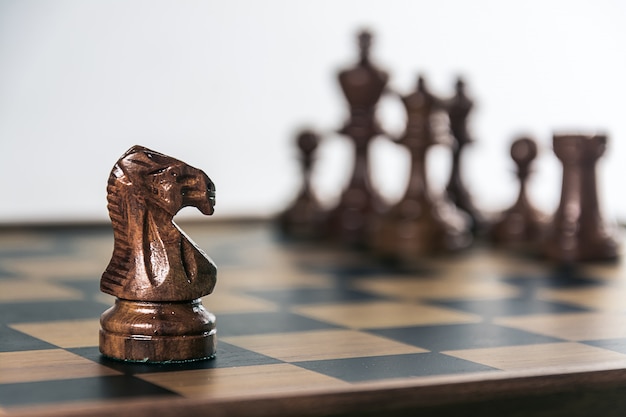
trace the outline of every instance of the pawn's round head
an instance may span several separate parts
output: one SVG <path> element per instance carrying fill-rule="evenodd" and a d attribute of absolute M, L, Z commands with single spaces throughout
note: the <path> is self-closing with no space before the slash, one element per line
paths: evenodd
<path fill-rule="evenodd" d="M 513 142 L 511 146 L 511 156 L 515 163 L 521 166 L 527 166 L 537 157 L 538 149 L 535 141 L 528 137 L 521 137 Z"/>

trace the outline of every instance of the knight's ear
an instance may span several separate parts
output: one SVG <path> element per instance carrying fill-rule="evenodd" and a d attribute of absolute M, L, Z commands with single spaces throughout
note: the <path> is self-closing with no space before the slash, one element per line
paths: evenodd
<path fill-rule="evenodd" d="M 111 172 L 111 176 L 115 178 L 117 182 L 118 182 L 124 185 L 129 186 L 132 184 L 125 171 L 119 163 L 116 163 L 113 168 Z"/>

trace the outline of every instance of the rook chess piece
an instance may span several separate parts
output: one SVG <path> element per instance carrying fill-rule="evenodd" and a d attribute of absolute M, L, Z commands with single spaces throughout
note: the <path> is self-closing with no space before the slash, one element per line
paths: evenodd
<path fill-rule="evenodd" d="M 193 206 L 208 216 L 213 213 L 215 202 L 215 186 L 204 172 L 175 159 L 140 146 L 134 146 L 117 161 L 110 174 L 107 190 L 108 208 L 114 231 L 114 247 L 111 261 L 102 276 L 100 287 L 102 291 L 117 297 L 115 305 L 101 315 L 100 350 L 105 356 L 126 361 L 161 362 L 198 360 L 213 357 L 216 351 L 215 316 L 204 309 L 200 298 L 212 292 L 216 282 L 216 267 L 209 257 L 185 235 L 171 219 L 182 207 Z"/>
<path fill-rule="evenodd" d="M 302 167 L 302 171 L 303 181 L 301 190 L 293 203 L 279 216 L 278 220 L 279 226 L 284 235 L 297 239 L 313 239 L 321 237 L 321 230 L 323 223 L 323 210 L 314 193 L 311 186 L 311 174 L 314 158 L 315 151 L 320 141 L 320 137 L 313 131 L 305 130 L 300 133 L 297 138 L 297 144 L 301 155 L 300 160 Z"/>
<path fill-rule="evenodd" d="M 372 186 L 370 175 L 368 158 L 369 146 L 372 139 L 383 132 L 375 117 L 376 107 L 388 81 L 388 74 L 374 66 L 369 57 L 372 36 L 369 32 L 365 31 L 359 34 L 360 60 L 356 66 L 339 74 L 339 82 L 350 108 L 350 115 L 348 120 L 339 132 L 349 137 L 354 144 L 355 157 L 352 175 L 348 185 L 341 195 L 338 205 L 329 213 L 327 221 L 329 235 L 349 245 L 360 246 L 367 240 L 368 226 L 373 218 L 387 206 L 383 199 Z"/>
<path fill-rule="evenodd" d="M 476 207 L 473 202 L 470 194 L 463 183 L 461 176 L 461 158 L 465 146 L 474 142 L 469 133 L 467 126 L 467 119 L 473 107 L 473 102 L 467 96 L 465 92 L 465 83 L 462 78 L 458 78 L 456 85 L 456 92 L 454 97 L 446 103 L 446 109 L 449 117 L 450 129 L 453 138 L 452 149 L 452 166 L 451 175 L 446 190 L 447 196 L 457 207 L 465 212 L 470 216 L 472 224 L 471 227 L 475 233 L 479 232 L 485 227 L 485 220 L 483 215 Z"/>
<path fill-rule="evenodd" d="M 530 167 L 537 155 L 537 144 L 532 138 L 523 137 L 515 140 L 511 146 L 510 154 L 517 167 L 517 176 L 520 182 L 519 194 L 515 204 L 502 213 L 491 229 L 491 238 L 495 244 L 516 249 L 536 250 L 545 229 L 546 216 L 534 208 L 527 195 L 527 184 L 531 171 Z"/>
<path fill-rule="evenodd" d="M 419 77 L 416 92 L 402 98 L 408 117 L 405 133 L 396 141 L 410 150 L 412 163 L 409 182 L 404 196 L 381 219 L 372 235 L 372 247 L 384 257 L 411 261 L 421 256 L 434 253 L 451 252 L 468 246 L 472 240 L 469 230 L 469 219 L 455 208 L 448 200 L 434 197 L 429 191 L 426 176 L 426 155 L 429 148 L 436 143 L 430 119 L 433 111 L 440 108 L 440 101 L 427 91 L 423 77 Z"/>
<path fill-rule="evenodd" d="M 618 246 L 614 229 L 605 222 L 601 213 L 596 185 L 596 163 L 605 152 L 607 137 L 603 135 L 564 135 L 553 136 L 553 148 L 556 155 L 563 165 L 562 189 L 560 202 L 549 227 L 544 248 L 545 253 L 549 258 L 565 262 L 613 260 L 618 257 Z"/>

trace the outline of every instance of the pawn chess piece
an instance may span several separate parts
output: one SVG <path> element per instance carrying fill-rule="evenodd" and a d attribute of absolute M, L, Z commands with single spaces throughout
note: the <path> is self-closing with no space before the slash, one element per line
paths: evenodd
<path fill-rule="evenodd" d="M 606 150 L 607 137 L 603 135 L 588 136 L 584 135 L 553 135 L 553 148 L 556 155 L 563 165 L 562 191 L 559 205 L 549 227 L 544 248 L 545 255 L 552 259 L 565 262 L 612 260 L 618 258 L 618 246 L 615 229 L 605 222 L 600 209 L 596 184 L 596 163 Z"/>
<path fill-rule="evenodd" d="M 474 140 L 469 133 L 467 126 L 467 120 L 473 107 L 473 101 L 465 94 L 465 83 L 462 78 L 458 78 L 455 88 L 456 92 L 454 97 L 445 104 L 449 119 L 451 135 L 453 139 L 452 148 L 452 166 L 450 178 L 446 189 L 447 197 L 460 209 L 469 215 L 472 223 L 471 228 L 474 233 L 479 233 L 486 227 L 486 221 L 484 216 L 474 204 L 471 195 L 463 183 L 462 178 L 461 157 L 466 146 L 474 142 Z"/>
<path fill-rule="evenodd" d="M 459 211 L 447 200 L 433 196 L 429 190 L 426 175 L 426 155 L 429 148 L 437 143 L 431 123 L 431 114 L 440 107 L 440 101 L 428 91 L 423 78 L 419 77 L 416 92 L 402 98 L 407 114 L 407 125 L 404 134 L 395 141 L 409 150 L 411 157 L 411 172 L 405 195 L 381 218 L 372 234 L 371 246 L 383 257 L 393 259 L 411 261 L 425 255 L 450 252 L 467 247 L 473 241 L 469 228 L 469 219 Z"/>
<path fill-rule="evenodd" d="M 215 316 L 204 309 L 200 298 L 212 292 L 216 282 L 216 267 L 209 257 L 185 235 L 171 219 L 183 207 L 194 206 L 207 216 L 213 213 L 215 202 L 215 186 L 204 172 L 175 159 L 140 146 L 129 149 L 117 162 L 110 173 L 107 190 L 108 208 L 114 231 L 114 247 L 111 261 L 102 276 L 100 286 L 102 291 L 117 297 L 115 305 L 101 315 L 100 350 L 104 356 L 126 361 L 161 362 L 198 360 L 213 357 L 216 351 L 216 337 Z"/>
<path fill-rule="evenodd" d="M 352 246 L 363 246 L 367 238 L 368 228 L 372 218 L 377 216 L 386 206 L 384 200 L 372 186 L 369 167 L 369 146 L 372 139 L 383 132 L 375 117 L 377 104 L 388 82 L 388 74 L 374 66 L 370 59 L 371 34 L 365 30 L 359 34 L 360 59 L 356 66 L 338 74 L 339 82 L 350 108 L 349 119 L 338 132 L 350 138 L 354 144 L 354 165 L 350 182 L 341 195 L 337 206 L 328 214 L 327 225 L 328 233 L 332 238 Z"/>
<path fill-rule="evenodd" d="M 536 250 L 541 240 L 546 224 L 546 216 L 538 211 L 531 203 L 527 194 L 527 187 L 528 179 L 531 173 L 531 166 L 537 155 L 537 144 L 532 138 L 523 137 L 514 141 L 511 146 L 510 154 L 517 167 L 517 175 L 520 185 L 517 201 L 511 207 L 502 213 L 491 229 L 491 238 L 496 245 L 521 250 Z"/>
<path fill-rule="evenodd" d="M 312 189 L 311 182 L 311 177 L 315 151 L 320 141 L 320 137 L 313 131 L 305 130 L 300 133 L 297 138 L 297 145 L 299 149 L 303 180 L 301 189 L 295 200 L 285 211 L 281 213 L 278 219 L 278 223 L 281 231 L 284 235 L 291 238 L 308 240 L 321 237 L 321 230 L 323 223 L 323 210 Z"/>

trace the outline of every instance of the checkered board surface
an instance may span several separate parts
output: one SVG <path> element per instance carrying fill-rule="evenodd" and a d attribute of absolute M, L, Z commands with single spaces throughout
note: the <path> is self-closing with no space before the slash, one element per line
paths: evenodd
<path fill-rule="evenodd" d="M 208 310 L 217 315 L 218 351 L 216 359 L 193 363 L 153 365 L 116 362 L 99 356 L 98 346 L 99 315 L 113 303 L 112 297 L 99 293 L 99 278 L 109 260 L 113 244 L 110 229 L 7 230 L 0 234 L 0 415 L 86 404 L 131 403 L 136 400 L 179 400 L 242 401 L 248 398 L 327 394 L 400 386 L 424 387 L 457 381 L 469 384 L 483 380 L 505 380 L 521 376 L 563 375 L 584 372 L 600 372 L 626 368 L 626 275 L 620 264 L 563 267 L 479 246 L 457 256 L 427 259 L 410 271 L 387 268 L 368 256 L 331 247 L 296 245 L 279 240 L 268 223 L 205 223 L 182 227 L 218 264 L 218 282 L 215 293 L 202 300 Z"/>

